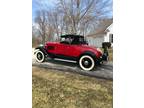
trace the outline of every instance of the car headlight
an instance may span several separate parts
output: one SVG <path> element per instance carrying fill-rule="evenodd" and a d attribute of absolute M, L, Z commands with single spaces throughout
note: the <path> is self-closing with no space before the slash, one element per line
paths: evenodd
<path fill-rule="evenodd" d="M 99 48 L 96 49 L 100 52 L 103 53 L 101 49 Z"/>
<path fill-rule="evenodd" d="M 40 48 L 41 47 L 45 46 L 43 44 L 39 44 Z"/>

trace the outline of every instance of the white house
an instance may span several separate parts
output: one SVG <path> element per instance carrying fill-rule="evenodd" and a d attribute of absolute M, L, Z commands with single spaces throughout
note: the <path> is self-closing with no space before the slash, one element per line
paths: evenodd
<path fill-rule="evenodd" d="M 98 47 L 102 47 L 102 43 L 105 42 L 111 42 L 112 45 L 113 43 L 113 23 L 111 23 L 106 29 L 96 34 L 86 36 L 89 43 L 89 45 L 90 45 Z"/>
<path fill-rule="evenodd" d="M 95 34 L 97 35 L 93 35 L 87 36 L 87 38 L 89 45 L 95 46 L 98 47 L 102 47 L 102 42 L 104 42 L 104 35 L 106 34 Z"/>
<path fill-rule="evenodd" d="M 104 42 L 111 42 L 113 45 L 113 23 L 105 30 L 106 34 L 105 36 L 104 34 Z"/>

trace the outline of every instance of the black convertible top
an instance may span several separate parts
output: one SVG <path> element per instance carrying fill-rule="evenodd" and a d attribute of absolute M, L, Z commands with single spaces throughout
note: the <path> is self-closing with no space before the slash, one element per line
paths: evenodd
<path fill-rule="evenodd" d="M 75 37 L 80 38 L 84 38 L 84 36 L 80 35 L 71 34 L 67 34 L 65 35 L 61 35 L 62 38 L 70 38 L 68 37 L 77 38 Z"/>

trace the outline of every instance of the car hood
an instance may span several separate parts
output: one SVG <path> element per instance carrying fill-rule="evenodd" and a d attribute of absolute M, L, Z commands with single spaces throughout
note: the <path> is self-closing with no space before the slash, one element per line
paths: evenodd
<path fill-rule="evenodd" d="M 91 49 L 96 50 L 97 50 L 97 47 L 93 46 L 85 45 L 81 45 L 82 47 Z"/>

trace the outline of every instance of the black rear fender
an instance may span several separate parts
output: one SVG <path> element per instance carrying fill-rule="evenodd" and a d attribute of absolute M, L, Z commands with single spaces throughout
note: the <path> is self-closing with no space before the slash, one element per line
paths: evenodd
<path fill-rule="evenodd" d="M 78 60 L 84 55 L 88 55 L 91 56 L 95 61 L 97 57 L 96 56 L 93 52 L 89 51 L 87 51 L 83 53 L 79 56 Z"/>

